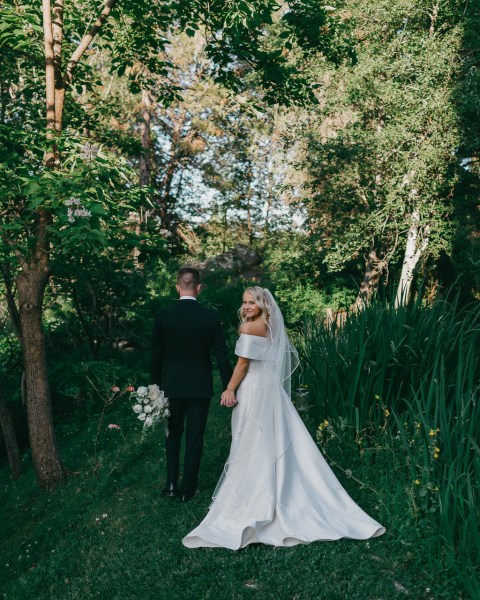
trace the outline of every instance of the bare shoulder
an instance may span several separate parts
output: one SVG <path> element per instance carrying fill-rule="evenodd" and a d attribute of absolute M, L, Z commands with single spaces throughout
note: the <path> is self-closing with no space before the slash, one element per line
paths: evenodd
<path fill-rule="evenodd" d="M 245 322 L 240 326 L 240 333 L 242 333 L 262 337 L 266 337 L 267 332 L 267 328 L 265 324 L 260 319 L 255 321 Z"/>

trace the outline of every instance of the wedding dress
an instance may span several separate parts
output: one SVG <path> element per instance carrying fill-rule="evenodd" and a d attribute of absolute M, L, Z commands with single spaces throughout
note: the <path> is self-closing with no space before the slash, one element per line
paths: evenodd
<path fill-rule="evenodd" d="M 351 499 L 326 462 L 291 402 L 289 392 L 290 375 L 298 360 L 285 332 L 280 311 L 270 293 L 272 308 L 271 326 L 267 338 L 242 333 L 236 345 L 236 355 L 250 359 L 248 371 L 237 391 L 238 404 L 232 411 L 232 440 L 230 454 L 215 492 L 209 512 L 201 523 L 182 540 L 186 547 L 222 547 L 236 550 L 252 543 L 262 543 L 277 546 L 289 546 L 321 540 L 336 540 L 340 538 L 365 539 L 382 535 L 386 529 L 368 515 Z"/>

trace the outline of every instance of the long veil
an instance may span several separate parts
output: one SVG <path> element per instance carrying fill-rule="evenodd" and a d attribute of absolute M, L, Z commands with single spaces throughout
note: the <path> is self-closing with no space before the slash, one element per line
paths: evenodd
<path fill-rule="evenodd" d="M 231 513 L 232 518 L 239 519 L 253 501 L 251 494 L 253 484 L 252 477 L 261 476 L 265 479 L 272 478 L 271 485 L 265 485 L 265 490 L 275 490 L 275 465 L 290 445 L 290 433 L 287 427 L 280 427 L 286 420 L 274 418 L 277 410 L 284 410 L 285 402 L 290 403 L 291 385 L 291 376 L 299 363 L 298 353 L 292 344 L 285 330 L 284 321 L 281 311 L 269 290 L 264 289 L 264 301 L 270 316 L 264 350 L 261 360 L 255 360 L 255 383 L 253 388 L 248 384 L 250 399 L 249 408 L 244 417 L 245 421 L 241 427 L 242 435 L 232 435 L 232 443 L 228 459 L 212 497 L 214 502 L 221 491 L 229 496 L 229 502 L 224 511 Z M 275 502 L 273 498 L 257 498 L 258 503 L 267 506 Z M 243 402 L 239 386 L 239 402 Z"/>
<path fill-rule="evenodd" d="M 281 382 L 289 397 L 291 396 L 291 375 L 298 366 L 299 362 L 298 353 L 292 344 L 285 330 L 284 320 L 281 311 L 272 294 L 268 289 L 264 289 L 264 299 L 270 314 L 267 337 L 268 343 L 264 358 L 265 362 L 265 367 L 267 371 L 275 381 Z"/>

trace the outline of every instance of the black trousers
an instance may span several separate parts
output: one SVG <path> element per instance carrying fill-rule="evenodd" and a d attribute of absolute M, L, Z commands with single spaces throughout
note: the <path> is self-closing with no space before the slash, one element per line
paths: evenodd
<path fill-rule="evenodd" d="M 167 484 L 178 485 L 180 453 L 182 436 L 186 425 L 186 439 L 183 474 L 181 488 L 181 493 L 191 495 L 196 491 L 203 446 L 204 435 L 210 402 L 210 398 L 169 398 L 170 416 L 168 422 L 169 434 L 166 440 Z"/>

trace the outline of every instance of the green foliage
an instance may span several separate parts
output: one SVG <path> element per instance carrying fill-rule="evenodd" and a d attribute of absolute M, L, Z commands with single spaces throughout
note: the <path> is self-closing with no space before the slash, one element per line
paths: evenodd
<path fill-rule="evenodd" d="M 355 64 L 356 56 L 352 38 L 352 26 L 344 16 L 337 16 L 338 9 L 331 5 L 327 6 L 318 2 L 318 0 L 294 0 L 289 3 L 290 10 L 284 15 L 283 20 L 296 34 L 297 41 L 301 48 L 308 52 L 317 54 L 320 52 L 333 63 L 340 64 L 348 59 Z M 288 37 L 288 29 L 280 37 Z"/>
<path fill-rule="evenodd" d="M 265 245 L 265 257 L 262 264 L 275 290 L 275 294 L 282 307 L 286 320 L 289 324 L 299 326 L 305 316 L 321 319 L 325 318 L 327 307 L 336 310 L 350 306 L 356 297 L 356 291 L 353 285 L 354 280 L 327 273 L 316 247 L 311 245 L 311 239 L 302 232 L 290 232 L 276 232 Z"/>
<path fill-rule="evenodd" d="M 317 102 L 310 82 L 302 72 L 302 68 L 288 59 L 288 52 L 294 42 L 307 51 L 315 44 L 318 52 L 324 50 L 339 59 L 351 48 L 347 43 L 342 49 L 336 46 L 335 34 L 340 26 L 338 19 L 329 18 L 329 27 L 324 27 L 326 18 L 323 4 L 317 1 L 288 3 L 283 21 L 288 26 L 278 44 L 269 45 L 268 37 L 274 21 L 273 17 L 281 8 L 275 0 L 251 0 L 234 3 L 217 2 L 206 7 L 196 2 L 172 2 L 171 6 L 177 13 L 179 25 L 192 37 L 202 25 L 206 30 L 208 42 L 206 48 L 207 55 L 212 62 L 213 80 L 237 92 L 245 89 L 242 78 L 238 76 L 239 66 L 246 65 L 251 67 L 258 76 L 263 93 L 263 101 L 271 105 L 278 103 L 287 105 Z"/>
<path fill-rule="evenodd" d="M 289 600 L 294 597 L 327 599 L 345 596 L 357 600 L 368 598 L 404 598 L 406 589 L 413 598 L 449 598 L 460 595 L 456 574 L 442 563 L 429 559 L 440 540 L 425 518 L 409 521 L 404 485 L 409 483 L 400 473 L 402 455 L 397 448 L 371 449 L 367 458 L 361 460 L 354 445 L 330 443 L 329 454 L 342 464 L 333 468 L 346 489 L 363 508 L 387 526 L 387 535 L 365 542 L 343 540 L 275 550 L 268 546 L 252 545 L 232 557 L 231 551 L 221 549 L 192 551 L 181 546 L 181 539 L 204 517 L 230 445 L 230 414 L 216 402 L 212 404 L 200 479 L 201 491 L 187 507 L 161 497 L 165 467 L 162 431 L 154 432 L 143 441 L 126 395 L 117 402 L 109 405 L 98 442 L 101 469 L 95 470 L 94 452 L 99 422 L 98 413 L 79 423 L 76 419 L 63 422 L 59 430 L 62 453 L 76 471 L 66 483 L 51 494 L 39 492 L 30 473 L 17 482 L 9 481 L 4 469 L 0 471 L 1 491 L 5 517 L 1 522 L 2 581 L 4 593 L 19 600 L 30 597 L 32 588 L 39 600 L 94 596 L 124 598 L 196 598 L 251 597 Z M 121 425 L 121 430 L 107 429 L 110 423 Z"/>
<path fill-rule="evenodd" d="M 6 58 L 13 58 L 9 53 L 21 53 L 21 55 L 28 53 L 30 59 L 41 60 L 43 52 L 43 46 L 41 42 L 43 30 L 39 23 L 39 13 L 37 7 L 31 6 L 23 6 L 20 10 L 16 7 L 10 6 L 4 6 L 2 2 L 2 20 L 0 24 L 0 55 Z"/>
<path fill-rule="evenodd" d="M 462 25 L 462 58 L 460 72 L 451 92 L 453 101 L 457 109 L 462 133 L 458 153 L 462 165 L 461 176 L 454 200 L 455 212 L 454 217 L 457 224 L 453 246 L 452 261 L 461 278 L 462 286 L 477 297 L 480 286 L 478 264 L 480 264 L 480 246 L 478 232 L 480 225 L 479 199 L 480 175 L 479 163 L 480 149 L 480 68 L 475 58 L 478 54 L 480 42 L 477 33 L 480 27 L 480 15 L 477 7 L 469 3 L 465 3 L 460 18 Z"/>
<path fill-rule="evenodd" d="M 432 231 L 427 253 L 436 258 L 441 251 L 451 252 L 452 227 L 446 216 L 452 214 L 451 195 L 457 179 L 455 150 L 459 143 L 458 121 L 449 90 L 449 83 L 456 74 L 456 58 L 461 50 L 461 28 L 453 24 L 434 35 L 420 15 L 424 9 L 416 3 L 403 3 L 392 10 L 383 3 L 375 1 L 367 5 L 363 3 L 359 12 L 352 3 L 359 39 L 357 65 L 324 75 L 324 105 L 319 112 L 329 120 L 317 131 L 305 132 L 310 139 L 308 163 L 313 177 L 312 192 L 306 203 L 320 237 L 329 269 L 337 272 L 374 246 L 386 255 L 404 250 L 400 235 L 408 229 L 408 218 L 414 207 L 421 215 L 422 227 L 429 226 Z M 328 230 L 324 230 L 325 217 L 329 222 Z"/>
<path fill-rule="evenodd" d="M 395 461 L 401 477 L 409 476 L 408 490 L 412 518 L 434 516 L 434 524 L 446 542 L 445 559 L 461 573 L 462 584 L 470 594 L 479 589 L 475 581 L 479 560 L 480 541 L 478 534 L 480 495 L 480 450 L 476 441 L 476 433 L 480 428 L 480 413 L 477 399 L 480 388 L 480 308 L 478 304 L 461 308 L 455 299 L 438 299 L 432 306 L 422 307 L 420 297 L 415 304 L 396 310 L 379 302 L 359 313 L 350 315 L 344 325 L 327 327 L 313 322 L 307 323 L 305 333 L 304 360 L 308 366 L 302 376 L 303 384 L 308 386 L 312 414 L 320 421 L 319 438 L 324 444 L 347 428 L 352 434 L 341 434 L 343 440 L 353 437 L 362 457 L 374 444 L 382 449 L 387 442 L 392 452 L 400 452 L 400 458 Z"/>
<path fill-rule="evenodd" d="M 0 126 L 0 139 L 5 145 L 4 161 L 0 173 L 0 205 L 4 211 L 0 225 L 5 255 L 15 259 L 14 253 L 26 256 L 36 238 L 34 234 L 37 209 L 43 206 L 52 216 L 49 230 L 51 242 L 55 249 L 54 256 L 65 255 L 71 258 L 74 254 L 88 256 L 99 252 L 106 246 L 109 235 L 128 237 L 124 224 L 128 214 L 139 206 L 143 199 L 142 190 L 134 185 L 135 176 L 125 161 L 101 151 L 93 158 L 81 156 L 87 144 L 71 139 L 66 141 L 64 167 L 61 171 L 44 168 L 38 158 L 41 149 L 30 146 L 31 136 L 22 134 L 13 139 L 10 128 Z M 130 248 L 138 241 L 134 235 L 130 234 Z"/>

